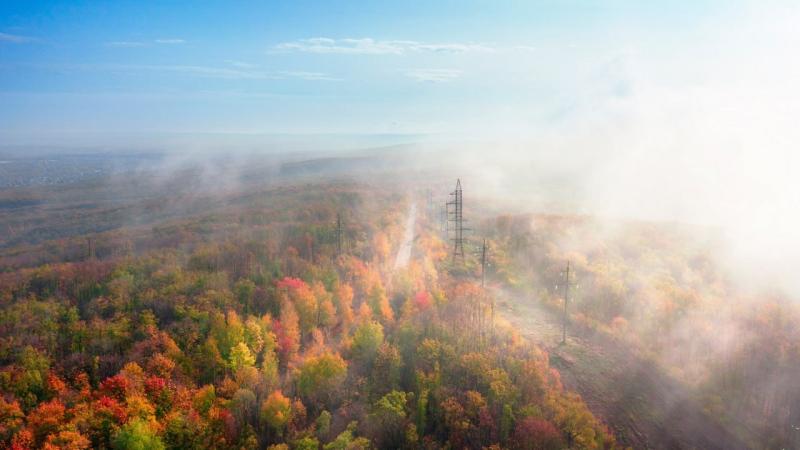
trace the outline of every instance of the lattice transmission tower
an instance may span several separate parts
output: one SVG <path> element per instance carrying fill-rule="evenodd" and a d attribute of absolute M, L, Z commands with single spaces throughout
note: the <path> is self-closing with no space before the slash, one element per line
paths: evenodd
<path fill-rule="evenodd" d="M 463 226 L 464 221 L 463 216 L 463 195 L 460 180 L 458 178 L 455 191 L 450 193 L 452 200 L 447 203 L 449 218 L 448 222 L 452 222 L 454 235 L 453 242 L 453 263 L 459 256 L 463 262 L 465 256 L 464 249 L 464 232 L 469 230 Z"/>
<path fill-rule="evenodd" d="M 563 278 L 564 300 L 562 319 L 562 344 L 566 344 L 566 338 L 568 322 L 569 322 L 568 309 L 570 289 L 576 290 L 580 290 L 580 285 L 570 278 L 571 269 L 569 259 L 566 266 L 566 270 L 561 273 Z M 574 270 L 573 268 L 572 273 L 573 280 L 575 277 Z M 556 285 L 556 290 L 558 289 L 558 285 Z"/>

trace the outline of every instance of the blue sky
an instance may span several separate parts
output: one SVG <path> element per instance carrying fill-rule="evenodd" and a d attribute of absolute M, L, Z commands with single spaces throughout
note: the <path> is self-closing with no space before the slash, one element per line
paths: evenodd
<path fill-rule="evenodd" d="M 728 31 L 745 21 L 750 8 L 746 3 L 697 1 L 653 2 L 610 0 L 601 1 L 439 2 L 426 1 L 382 2 L 150 2 L 4 1 L 0 5 L 0 133 L 91 132 L 380 133 L 525 133 L 584 116 L 593 109 L 635 94 L 639 80 L 666 85 L 703 82 L 703 75 L 671 68 L 665 72 L 650 63 L 698 51 L 714 53 L 720 37 L 716 24 Z"/>
<path fill-rule="evenodd" d="M 240 149 L 265 152 L 269 138 L 282 151 L 295 139 L 308 139 L 321 148 L 374 145 L 375 136 L 448 144 L 468 142 L 482 159 L 466 161 L 480 170 L 485 184 L 503 184 L 518 196 L 521 180 L 508 175 L 545 170 L 554 179 L 577 183 L 585 210 L 616 216 L 652 218 L 724 225 L 735 242 L 741 260 L 791 268 L 800 263 L 800 190 L 797 180 L 800 104 L 800 3 L 795 0 L 595 0 L 339 2 L 127 1 L 106 2 L 2 0 L 0 4 L 0 150 L 31 145 L 52 149 L 168 149 L 186 153 Z"/>

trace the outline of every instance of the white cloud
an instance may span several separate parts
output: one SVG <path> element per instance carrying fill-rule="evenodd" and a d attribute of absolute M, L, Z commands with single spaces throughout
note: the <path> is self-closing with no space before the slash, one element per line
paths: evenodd
<path fill-rule="evenodd" d="M 449 82 L 462 75 L 462 71 L 454 69 L 413 69 L 405 72 L 406 76 L 420 82 Z"/>
<path fill-rule="evenodd" d="M 0 42 L 18 43 L 22 43 L 35 42 L 36 39 L 29 37 L 11 34 L 5 33 L 0 32 Z"/>
<path fill-rule="evenodd" d="M 133 69 L 140 69 L 158 71 L 177 72 L 204 77 L 227 79 L 273 79 L 278 77 L 263 72 L 204 66 L 184 65 L 153 65 L 151 66 L 129 66 Z"/>
<path fill-rule="evenodd" d="M 148 42 L 140 41 L 112 41 L 104 44 L 109 47 L 129 48 L 144 47 L 151 45 L 149 41 Z M 151 42 L 156 44 L 171 45 L 183 44 L 187 42 L 183 39 L 173 38 L 158 38 L 160 39 L 155 39 Z"/>
<path fill-rule="evenodd" d="M 182 65 L 157 65 L 153 66 L 125 66 L 135 70 L 136 69 L 171 72 L 179 72 L 202 77 L 229 79 L 251 79 L 274 80 L 293 78 L 311 81 L 335 81 L 336 79 L 331 77 L 324 73 L 319 72 L 297 71 L 286 71 L 270 72 L 254 70 L 222 68 L 204 66 Z"/>
<path fill-rule="evenodd" d="M 450 53 L 481 52 L 489 52 L 495 49 L 484 44 L 466 43 L 426 43 L 408 40 L 377 40 L 370 38 L 355 39 L 351 38 L 341 39 L 334 39 L 322 37 L 318 37 L 281 43 L 272 48 L 277 51 L 292 51 L 314 53 L 343 54 L 363 54 L 382 55 L 391 54 L 398 55 L 417 52 Z"/>
<path fill-rule="evenodd" d="M 297 71 L 285 71 L 279 73 L 284 76 L 293 78 L 297 78 L 310 81 L 338 81 L 339 79 L 331 77 L 324 73 L 317 72 Z"/>
<path fill-rule="evenodd" d="M 106 43 L 106 46 L 111 47 L 129 48 L 142 47 L 146 45 L 145 43 L 137 41 L 112 41 Z"/>
<path fill-rule="evenodd" d="M 48 64 L 38 65 L 26 65 L 26 67 L 34 67 L 40 69 L 62 71 L 68 70 L 99 71 L 105 71 L 123 73 L 157 72 L 166 73 L 175 73 L 198 77 L 235 80 L 281 80 L 293 78 L 309 81 L 337 81 L 340 80 L 322 72 L 300 71 L 270 71 L 256 70 L 254 65 L 247 65 L 247 67 L 220 67 L 196 65 L 159 65 L 137 64 Z"/>

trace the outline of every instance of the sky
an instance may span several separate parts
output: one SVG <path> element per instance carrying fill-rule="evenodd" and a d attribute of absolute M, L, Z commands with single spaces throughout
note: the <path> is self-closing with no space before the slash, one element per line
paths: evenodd
<path fill-rule="evenodd" d="M 608 102 L 633 95 L 637 74 L 652 81 L 657 73 L 640 74 L 656 55 L 669 58 L 726 40 L 715 27 L 728 25 L 727 34 L 747 21 L 757 3 L 693 1 L 648 2 L 613 0 L 522 1 L 286 2 L 144 2 L 22 1 L 6 0 L 0 3 L 0 134 L 119 132 L 322 133 L 409 133 L 499 135 L 521 135 L 590 113 L 596 101 Z M 702 76 L 672 68 L 669 76 L 657 75 L 665 83 L 703 83 Z M 775 3 L 778 12 L 787 7 Z"/>
<path fill-rule="evenodd" d="M 671 220 L 723 227 L 742 266 L 764 269 L 764 278 L 779 277 L 800 295 L 800 280 L 790 271 L 800 263 L 800 185 L 797 181 L 800 102 L 800 4 L 795 0 L 697 0 L 685 1 L 595 0 L 339 2 L 94 1 L 0 1 L 0 147 L 100 145 L 136 147 L 150 136 L 163 147 L 191 151 L 204 146 L 230 150 L 233 136 L 247 136 L 246 147 L 259 149 L 260 136 L 323 136 L 329 146 L 336 136 L 409 136 L 416 141 L 477 142 L 476 163 L 484 184 L 495 183 L 498 191 L 517 197 L 534 174 L 567 181 L 577 211 L 617 217 Z M 171 141 L 163 136 L 192 136 Z"/>

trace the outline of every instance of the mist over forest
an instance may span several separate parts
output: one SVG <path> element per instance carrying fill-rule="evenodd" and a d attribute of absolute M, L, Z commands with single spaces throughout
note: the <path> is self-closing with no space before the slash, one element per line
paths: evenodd
<path fill-rule="evenodd" d="M 791 2 L 427 2 L 364 4 L 340 2 L 246 3 L 45 2 L 0 4 L 0 449 L 511 449 L 800 449 L 800 277 L 800 187 L 795 176 L 800 64 L 800 8 Z"/>

